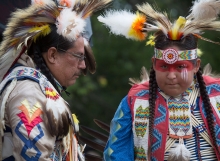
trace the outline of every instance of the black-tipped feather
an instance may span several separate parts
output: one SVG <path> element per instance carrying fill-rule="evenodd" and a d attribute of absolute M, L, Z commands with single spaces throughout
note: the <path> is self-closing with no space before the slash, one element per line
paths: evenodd
<path fill-rule="evenodd" d="M 96 156 L 89 154 L 85 154 L 85 157 L 86 161 L 103 161 L 103 158 L 99 157 L 100 156 Z"/>
<path fill-rule="evenodd" d="M 108 139 L 108 136 L 101 133 L 97 131 L 87 127 L 81 125 L 80 127 L 83 131 L 92 136 L 96 138 L 101 140 L 106 143 Z"/>
<path fill-rule="evenodd" d="M 82 136 L 79 136 L 79 140 L 84 143 L 96 150 L 101 151 L 99 152 L 103 152 L 105 147 L 106 146 L 101 145 L 98 143 L 86 138 Z"/>
<path fill-rule="evenodd" d="M 107 124 L 97 119 L 94 119 L 94 122 L 101 128 L 109 133 L 110 133 L 110 126 Z"/>

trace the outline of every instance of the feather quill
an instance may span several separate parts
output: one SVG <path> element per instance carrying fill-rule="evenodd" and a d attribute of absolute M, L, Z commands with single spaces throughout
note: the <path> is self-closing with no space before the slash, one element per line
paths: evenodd
<path fill-rule="evenodd" d="M 202 33 L 202 31 L 207 30 L 209 30 L 220 31 L 220 23 L 219 21 L 215 21 L 211 22 L 206 21 L 200 22 L 202 21 L 192 21 L 191 23 L 187 23 L 181 30 L 181 33 L 182 31 L 184 36 L 185 34 L 185 36 L 189 34 L 196 34 L 201 35 Z"/>
<path fill-rule="evenodd" d="M 92 13 L 101 9 L 105 7 L 110 4 L 111 1 L 112 3 L 112 0 L 76 0 L 73 9 L 75 11 L 84 19 L 85 19 L 90 16 L 91 16 Z"/>
<path fill-rule="evenodd" d="M 197 34 L 194 34 L 196 37 L 205 41 L 210 42 L 215 44 L 220 45 L 220 42 L 216 42 L 211 40 L 207 38 L 205 38 Z"/>
<path fill-rule="evenodd" d="M 142 12 L 146 15 L 149 22 L 146 23 L 148 23 L 156 26 L 161 30 L 162 30 L 165 35 L 167 35 L 168 32 L 171 28 L 172 24 L 168 18 L 166 13 L 161 13 L 153 9 L 151 5 L 149 3 L 145 3 L 142 5 L 137 5 L 138 10 Z"/>

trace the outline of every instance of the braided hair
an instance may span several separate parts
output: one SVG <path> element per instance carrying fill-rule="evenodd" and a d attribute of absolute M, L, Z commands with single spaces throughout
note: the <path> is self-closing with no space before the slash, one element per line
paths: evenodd
<path fill-rule="evenodd" d="M 60 48 L 64 50 L 67 50 L 72 47 L 73 44 L 62 36 L 57 33 L 56 30 L 57 30 L 55 25 L 51 25 L 50 28 L 51 28 L 51 32 L 47 35 L 43 37 L 39 37 L 36 41 L 32 42 L 28 50 L 28 55 L 32 57 L 33 60 L 37 67 L 38 68 L 41 70 L 42 74 L 44 74 L 54 87 L 59 92 L 57 84 L 54 78 L 46 64 L 44 59 L 42 55 L 45 52 L 51 47 L 56 47 L 57 49 Z"/>
<path fill-rule="evenodd" d="M 160 31 L 156 33 L 155 38 L 155 47 L 162 50 L 166 49 L 168 47 L 176 46 L 181 50 L 189 50 L 197 48 L 197 38 L 191 34 L 190 34 L 186 36 L 180 40 L 174 41 L 169 39 Z M 218 151 L 218 148 L 216 142 L 213 113 L 208 94 L 206 90 L 206 85 L 202 76 L 202 69 L 200 68 L 198 72 L 196 74 L 199 85 L 200 91 L 200 95 L 202 98 L 204 105 L 205 111 L 207 116 L 208 128 L 211 134 L 211 137 L 213 141 L 214 146 Z M 158 87 L 156 80 L 155 72 L 153 68 L 154 67 L 151 67 L 149 85 L 149 104 L 150 108 L 149 110 L 150 114 L 149 119 L 149 133 L 151 145 L 152 145 L 153 133 L 154 122 L 155 112 L 155 107 L 156 95 Z M 151 150 L 149 146 L 149 154 Z"/>
<path fill-rule="evenodd" d="M 215 130 L 214 125 L 214 119 L 213 112 L 211 106 L 210 100 L 206 89 L 206 85 L 202 76 L 202 71 L 201 67 L 197 73 L 196 72 L 198 83 L 199 83 L 200 95 L 202 98 L 205 110 L 207 117 L 206 115 L 209 130 L 210 130 L 212 140 L 213 140 L 214 147 L 218 150 L 218 148 L 217 143 Z"/>
<path fill-rule="evenodd" d="M 155 112 L 155 103 L 157 95 L 157 90 L 158 86 L 156 80 L 156 75 L 154 70 L 152 66 L 150 71 L 149 88 L 149 108 L 150 106 L 149 113 L 150 113 L 149 116 L 149 131 L 150 141 L 150 145 L 152 145 L 153 133 L 154 120 Z M 149 153 L 151 149 L 152 148 L 149 148 Z"/>

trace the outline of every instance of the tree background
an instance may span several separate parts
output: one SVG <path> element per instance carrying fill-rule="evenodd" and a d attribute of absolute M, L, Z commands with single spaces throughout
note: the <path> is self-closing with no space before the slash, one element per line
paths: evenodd
<path fill-rule="evenodd" d="M 104 13 L 103 10 L 94 14 L 91 18 L 93 33 L 92 39 L 93 43 L 93 51 L 96 58 L 97 66 L 96 74 L 89 74 L 78 79 L 75 85 L 74 85 L 67 90 L 72 94 L 69 97 L 65 96 L 65 99 L 70 103 L 72 112 L 76 114 L 80 122 L 80 125 L 84 125 L 95 129 L 100 130 L 93 121 L 94 118 L 101 120 L 104 122 L 109 124 L 122 98 L 125 97 L 131 87 L 128 80 L 130 77 L 135 78 L 139 78 L 141 66 L 145 66 L 149 70 L 151 66 L 151 58 L 153 54 L 153 47 L 145 45 L 147 40 L 142 42 L 130 40 L 120 36 L 116 36 L 109 33 L 109 29 L 96 20 L 98 16 Z M 172 22 L 180 16 L 187 16 L 192 5 L 192 1 L 188 0 L 180 1 L 182 0 L 170 0 L 162 1 L 148 0 L 147 2 L 154 5 L 160 11 L 166 11 Z M 216 73 L 220 72 L 218 64 L 220 61 L 219 50 L 219 46 L 199 39 L 199 49 L 201 49 L 203 53 L 201 57 L 203 66 L 210 63 Z M 141 4 L 147 1 L 137 0 L 114 0 L 108 9 L 127 9 L 136 12 L 135 4 Z M 220 41 L 218 32 L 206 32 L 203 36 L 215 41 Z"/>

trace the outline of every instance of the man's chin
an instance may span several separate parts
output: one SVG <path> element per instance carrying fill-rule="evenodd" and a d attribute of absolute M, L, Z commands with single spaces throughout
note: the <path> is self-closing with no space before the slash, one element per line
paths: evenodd
<path fill-rule="evenodd" d="M 68 84 L 67 87 L 74 85 L 76 83 L 76 79 L 73 79 L 75 80 L 71 80 Z"/>

